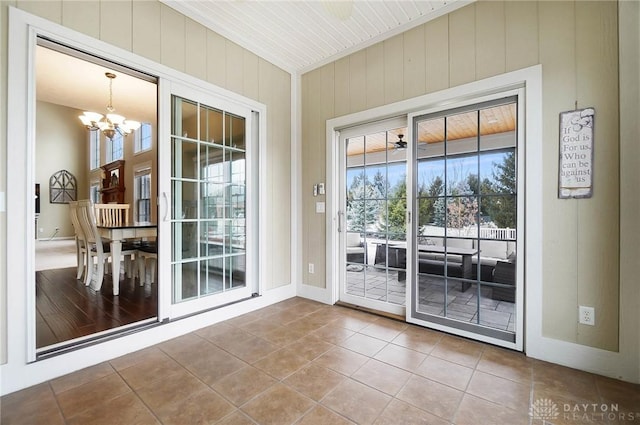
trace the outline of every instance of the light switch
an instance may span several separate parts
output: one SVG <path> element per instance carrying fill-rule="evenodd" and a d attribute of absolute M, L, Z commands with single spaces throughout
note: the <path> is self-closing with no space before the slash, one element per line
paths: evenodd
<path fill-rule="evenodd" d="M 319 183 L 318 186 L 318 194 L 321 195 L 325 195 L 325 187 L 324 183 Z"/>
<path fill-rule="evenodd" d="M 316 202 L 316 213 L 325 213 L 325 202 Z"/>

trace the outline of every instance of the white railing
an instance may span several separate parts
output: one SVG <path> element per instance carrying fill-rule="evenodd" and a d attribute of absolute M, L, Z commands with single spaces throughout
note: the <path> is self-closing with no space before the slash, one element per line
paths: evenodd
<path fill-rule="evenodd" d="M 479 228 L 475 226 L 468 226 L 470 227 L 458 228 L 448 228 L 446 231 L 446 235 L 450 237 L 464 237 L 473 238 L 478 237 L 482 239 L 512 240 L 516 240 L 516 229 L 508 228 L 497 228 L 483 227 Z M 424 226 L 421 230 L 421 235 L 437 236 L 441 237 L 445 235 L 445 231 L 444 227 L 430 226 Z"/>

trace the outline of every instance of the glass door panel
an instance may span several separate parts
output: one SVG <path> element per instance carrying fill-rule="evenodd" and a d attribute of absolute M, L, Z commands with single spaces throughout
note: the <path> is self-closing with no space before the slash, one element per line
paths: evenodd
<path fill-rule="evenodd" d="M 344 178 L 342 202 L 345 220 L 341 251 L 344 271 L 341 281 L 340 300 L 370 308 L 404 315 L 406 292 L 406 156 L 406 144 L 403 139 L 406 132 L 406 127 L 392 127 L 380 131 L 364 128 L 362 133 L 342 139 L 344 155 L 342 159 Z"/>
<path fill-rule="evenodd" d="M 412 117 L 414 149 L 412 163 L 415 171 L 413 193 L 414 223 L 416 271 L 411 278 L 410 291 L 411 306 L 408 310 L 408 320 L 508 346 L 517 346 L 516 323 L 522 313 L 516 302 L 518 287 L 516 254 L 518 221 L 517 118 L 517 97 L 510 97 L 457 109 Z"/>
<path fill-rule="evenodd" d="M 247 267 L 246 225 L 247 213 L 246 189 L 247 185 L 247 130 L 250 126 L 250 111 L 218 105 L 214 98 L 195 100 L 173 94 L 172 98 L 171 173 L 171 232 L 173 237 L 171 262 L 173 282 L 171 302 L 177 315 L 186 314 L 248 297 L 252 293 L 246 281 Z"/>

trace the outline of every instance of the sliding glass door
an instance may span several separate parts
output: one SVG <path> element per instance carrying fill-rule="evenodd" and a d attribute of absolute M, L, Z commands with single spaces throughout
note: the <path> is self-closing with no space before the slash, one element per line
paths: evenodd
<path fill-rule="evenodd" d="M 343 261 L 340 294 L 341 301 L 391 313 L 403 315 L 406 295 L 406 250 L 402 246 L 406 246 L 407 152 L 405 138 L 406 130 L 405 120 L 401 119 L 350 129 L 341 134 L 342 166 L 344 181 L 341 198 L 343 214 L 341 228 L 341 257 Z"/>
<path fill-rule="evenodd" d="M 171 185 L 170 208 L 171 238 L 172 318 L 251 297 L 251 286 L 247 284 L 253 256 L 251 235 L 252 209 L 248 195 L 251 178 L 251 111 L 240 106 L 185 89 L 179 90 L 172 88 L 171 105 Z"/>
<path fill-rule="evenodd" d="M 518 161 L 520 151 L 517 95 L 458 108 L 411 116 L 413 146 L 412 177 L 413 233 L 414 263 L 408 317 L 410 321 L 444 329 L 455 329 L 461 334 L 516 348 L 521 347 L 521 337 L 518 331 L 522 324 L 521 267 L 518 261 L 521 243 L 519 229 L 522 225 L 518 212 L 522 210 L 521 182 Z"/>

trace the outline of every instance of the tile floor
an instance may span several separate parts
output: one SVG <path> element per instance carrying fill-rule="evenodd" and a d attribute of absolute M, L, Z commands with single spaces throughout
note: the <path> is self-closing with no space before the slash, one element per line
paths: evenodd
<path fill-rule="evenodd" d="M 0 423 L 4 425 L 107 424 L 319 424 L 506 424 L 566 424 L 605 423 L 619 424 L 640 423 L 640 386 L 630 384 L 527 358 L 521 354 L 342 307 L 324 305 L 300 298 L 294 298 L 248 314 L 6 396 L 2 398 Z"/>

